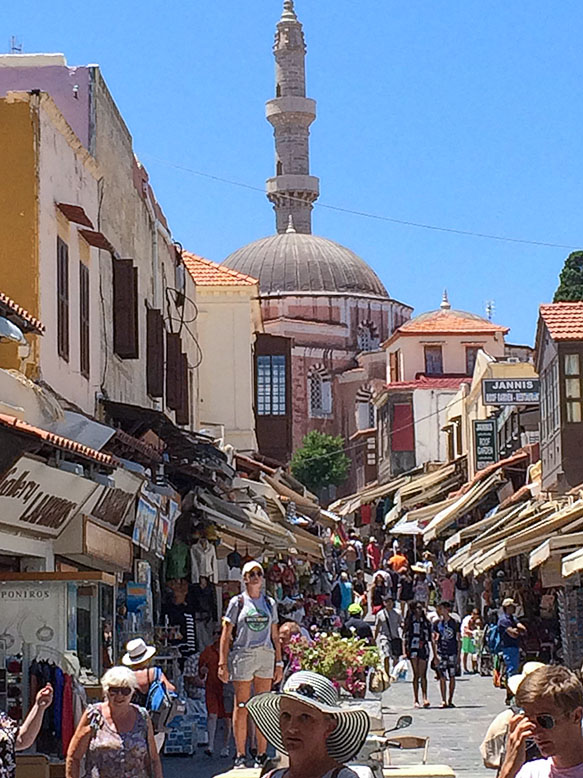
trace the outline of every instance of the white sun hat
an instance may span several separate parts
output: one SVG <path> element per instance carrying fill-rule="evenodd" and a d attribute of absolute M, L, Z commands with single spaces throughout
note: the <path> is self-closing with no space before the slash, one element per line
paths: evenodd
<path fill-rule="evenodd" d="M 147 645 L 142 638 L 137 638 L 129 641 L 126 645 L 126 652 L 122 658 L 122 664 L 128 667 L 130 667 L 141 664 L 153 657 L 156 652 L 155 646 Z"/>
<path fill-rule="evenodd" d="M 340 708 L 338 692 L 330 680 L 319 674 L 309 671 L 298 671 L 290 676 L 284 686 L 282 692 L 268 692 L 253 697 L 246 706 L 255 724 L 271 744 L 279 751 L 287 753 L 283 743 L 279 719 L 281 698 L 288 697 L 315 708 L 325 713 L 331 714 L 337 719 L 337 726 L 327 740 L 327 749 L 329 756 L 341 763 L 348 761 L 358 753 L 364 744 L 370 728 L 370 719 L 367 712 L 360 708 Z"/>

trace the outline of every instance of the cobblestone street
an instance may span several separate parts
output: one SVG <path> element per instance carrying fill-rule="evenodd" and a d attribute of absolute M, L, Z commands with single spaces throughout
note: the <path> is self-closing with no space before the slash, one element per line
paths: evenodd
<path fill-rule="evenodd" d="M 504 694 L 492 686 L 491 679 L 477 676 L 466 676 L 458 681 L 455 698 L 456 708 L 443 710 L 438 707 L 417 710 L 412 708 L 412 693 L 410 683 L 396 683 L 384 694 L 383 705 L 389 711 L 385 717 L 385 725 L 390 728 L 400 715 L 406 713 L 413 716 L 413 724 L 406 732 L 430 737 L 428 763 L 448 764 L 454 768 L 457 776 L 465 776 L 475 778 L 493 778 L 494 772 L 483 767 L 479 751 L 479 745 L 490 722 L 504 706 Z M 164 761 L 164 778 L 207 778 L 228 770 L 233 760 L 206 757 L 202 748 L 192 757 L 167 757 Z M 404 764 L 420 761 L 419 751 L 401 752 L 391 751 L 393 763 Z M 429 697 L 433 705 L 439 706 L 439 693 L 437 683 L 430 677 Z"/>

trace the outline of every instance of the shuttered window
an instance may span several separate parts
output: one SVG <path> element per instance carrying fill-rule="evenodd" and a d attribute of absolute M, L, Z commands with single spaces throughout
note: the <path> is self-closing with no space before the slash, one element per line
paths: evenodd
<path fill-rule="evenodd" d="M 393 452 L 410 452 L 415 450 L 414 435 L 413 409 L 411 404 L 407 403 L 393 405 L 393 416 L 391 428 L 391 448 Z"/>
<path fill-rule="evenodd" d="M 181 340 L 179 335 L 175 333 L 169 333 L 166 337 L 166 405 L 173 410 L 180 410 L 182 401 L 181 395 L 180 380 L 182 368 L 182 363 Z"/>
<path fill-rule="evenodd" d="M 138 322 L 138 272 L 131 259 L 112 259 L 113 267 L 113 311 L 114 351 L 120 357 L 126 359 L 137 359 L 139 355 Z"/>
<path fill-rule="evenodd" d="M 80 342 L 80 372 L 84 377 L 89 378 L 90 372 L 90 291 L 89 287 L 90 280 L 89 268 L 81 261 L 79 267 L 79 334 Z"/>
<path fill-rule="evenodd" d="M 60 357 L 67 361 L 69 360 L 70 341 L 69 326 L 69 268 L 68 245 L 59 237 L 57 237 L 57 339 L 58 353 Z"/>
<path fill-rule="evenodd" d="M 180 357 L 178 378 L 179 382 L 179 386 L 178 390 L 179 396 L 179 406 L 176 410 L 176 423 L 180 425 L 188 425 L 190 420 L 189 387 L 188 360 L 186 354 L 181 353 Z"/>
<path fill-rule="evenodd" d="M 162 397 L 164 392 L 164 336 L 165 332 L 163 316 L 160 310 L 156 309 L 147 309 L 147 392 L 152 397 Z"/>

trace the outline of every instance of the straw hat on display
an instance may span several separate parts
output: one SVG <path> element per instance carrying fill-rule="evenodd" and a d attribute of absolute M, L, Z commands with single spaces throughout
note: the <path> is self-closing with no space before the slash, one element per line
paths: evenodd
<path fill-rule="evenodd" d="M 142 638 L 137 638 L 129 641 L 126 645 L 126 652 L 121 660 L 122 664 L 130 668 L 141 664 L 147 661 L 155 655 L 156 651 L 155 646 L 148 646 Z"/>
<path fill-rule="evenodd" d="M 365 742 L 370 726 L 369 716 L 364 709 L 340 707 L 339 695 L 332 682 L 323 676 L 310 671 L 300 671 L 291 675 L 284 685 L 282 692 L 268 692 L 253 697 L 247 704 L 248 712 L 258 728 L 272 745 L 281 752 L 287 753 L 283 743 L 279 719 L 281 698 L 287 697 L 312 707 L 324 713 L 332 714 L 337 722 L 337 726 L 327 740 L 327 750 L 330 757 L 340 763 L 345 763 L 357 754 Z"/>

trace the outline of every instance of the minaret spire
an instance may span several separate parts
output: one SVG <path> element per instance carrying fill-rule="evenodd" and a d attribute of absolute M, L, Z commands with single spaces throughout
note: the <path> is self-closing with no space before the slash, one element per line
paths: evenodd
<path fill-rule="evenodd" d="M 276 215 L 277 233 L 286 233 L 291 215 L 296 233 L 311 233 L 311 213 L 313 205 L 319 194 L 319 179 L 309 174 L 309 127 L 316 117 L 316 102 L 306 97 L 305 61 L 306 47 L 302 26 L 297 17 L 293 0 L 284 0 L 283 11 L 277 26 L 273 51 L 276 63 L 276 97 L 266 103 L 266 117 L 274 128 L 275 146 L 276 176 L 266 181 L 267 197 L 273 204 Z"/>

